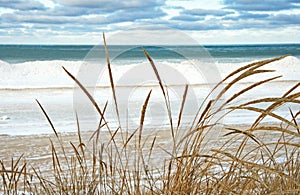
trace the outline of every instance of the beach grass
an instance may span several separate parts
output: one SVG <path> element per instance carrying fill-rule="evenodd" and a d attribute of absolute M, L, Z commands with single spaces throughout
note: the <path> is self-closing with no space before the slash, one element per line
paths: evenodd
<path fill-rule="evenodd" d="M 188 85 L 184 91 L 178 119 L 174 122 L 168 94 L 168 89 L 163 82 L 153 60 L 146 50 L 143 50 L 157 78 L 167 108 L 170 127 L 168 131 L 161 131 L 164 136 L 170 138 L 169 144 L 161 145 L 159 139 L 162 134 L 146 131 L 144 121 L 151 93 L 150 89 L 141 109 L 139 128 L 128 131 L 124 131 L 120 125 L 118 129 L 111 129 L 105 117 L 107 103 L 102 109 L 84 86 L 67 69 L 63 68 L 86 95 L 99 115 L 99 124 L 97 130 L 90 133 L 88 139 L 83 138 L 77 114 L 77 141 L 64 140 L 64 136 L 57 131 L 46 111 L 37 99 L 37 102 L 54 132 L 54 136 L 49 139 L 51 168 L 48 173 L 43 172 L 43 168 L 37 165 L 33 166 L 23 155 L 11 160 L 0 159 L 0 193 L 9 194 L 154 194 L 300 194 L 300 162 L 299 153 L 300 141 L 299 110 L 289 109 L 290 116 L 282 116 L 274 111 L 281 106 L 300 103 L 299 82 L 289 89 L 282 91 L 282 96 L 276 97 L 250 99 L 246 102 L 239 103 L 236 99 L 257 87 L 262 86 L 279 78 L 279 76 L 264 78 L 263 74 L 274 71 L 263 67 L 269 63 L 283 59 L 285 56 L 256 62 L 242 67 L 234 71 L 217 84 L 212 90 L 218 92 L 214 99 L 208 94 L 190 126 L 184 129 L 180 128 L 181 120 L 188 91 Z M 220 126 L 222 119 L 228 114 L 237 110 L 257 113 L 259 117 L 245 125 Z M 262 79 L 255 82 L 231 95 L 226 94 L 230 89 L 246 78 L 260 74 Z M 115 107 L 118 114 L 118 107 L 108 53 L 106 49 L 108 67 Z M 265 123 L 263 119 L 267 117 L 277 119 L 278 123 Z M 267 107 L 263 108 L 256 106 L 262 103 L 268 103 Z M 215 138 L 213 143 L 208 142 L 210 138 Z"/>

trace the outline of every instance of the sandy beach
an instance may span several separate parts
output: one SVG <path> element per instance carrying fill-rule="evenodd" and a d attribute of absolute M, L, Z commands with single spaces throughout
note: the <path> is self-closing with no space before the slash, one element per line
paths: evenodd
<path fill-rule="evenodd" d="M 54 134 L 16 136 L 12 136 L 4 135 L 0 136 L 0 159 L 5 165 L 10 165 L 12 158 L 15 162 L 20 156 L 24 155 L 20 163 L 25 162 L 31 166 L 37 168 L 41 169 L 45 175 L 52 170 L 52 155 L 51 140 L 61 156 L 63 154 L 60 147 L 59 143 L 57 139 Z M 145 150 L 149 149 L 150 145 L 155 136 L 156 142 L 155 150 L 156 152 L 154 157 L 160 159 L 163 157 L 167 158 L 168 154 L 161 149 L 160 147 L 166 150 L 170 150 L 172 145 L 171 142 L 171 136 L 170 131 L 164 130 L 162 131 L 145 131 L 143 134 L 143 138 L 145 141 Z M 80 145 L 79 144 L 78 133 L 59 133 L 59 136 L 62 141 L 66 153 L 69 158 L 76 155 L 72 147 L 71 142 L 76 146 Z M 94 132 L 81 132 L 82 141 L 86 147 L 86 152 L 92 153 L 93 141 L 94 139 L 90 141 L 91 136 Z M 111 137 L 108 131 L 104 131 L 100 133 L 99 143 L 108 143 Z M 120 145 L 120 149 L 123 142 L 119 132 L 115 138 L 116 142 Z M 135 136 L 130 143 L 130 147 L 134 148 L 136 143 Z M 131 133 L 123 133 L 123 139 L 128 138 Z"/>
<path fill-rule="evenodd" d="M 9 166 L 12 160 L 16 161 L 19 157 L 23 155 L 21 162 L 25 162 L 31 166 L 42 170 L 43 174 L 47 174 L 53 169 L 52 164 L 52 154 L 51 141 L 52 141 L 58 153 L 63 154 L 56 136 L 52 134 L 32 135 L 18 136 L 0 135 L 0 160 L 5 164 Z M 154 167 L 161 168 L 162 163 L 172 158 L 169 154 L 172 152 L 173 144 L 171 133 L 169 130 L 147 130 L 142 133 L 143 146 L 143 150 L 149 151 L 154 139 L 156 140 L 153 148 L 152 161 Z M 226 128 L 240 129 L 243 130 L 247 129 L 247 125 L 234 126 L 220 126 L 211 130 L 205 135 L 205 139 L 203 142 L 202 154 L 208 153 L 209 150 L 221 148 L 229 139 L 235 136 L 223 136 L 230 131 Z M 66 154 L 70 158 L 76 154 L 71 144 L 72 142 L 75 146 L 79 145 L 78 133 L 59 133 L 59 136 L 62 141 Z M 269 132 L 265 131 L 256 134 L 256 138 L 266 143 L 276 142 L 280 137 L 281 133 L 277 132 Z M 94 132 L 81 132 L 82 143 L 86 146 L 86 151 L 91 154 L 95 137 L 91 141 L 90 139 Z M 125 142 L 130 138 L 132 132 L 128 132 L 122 133 L 118 132 L 114 138 L 120 150 Z M 232 143 L 226 146 L 228 153 L 232 148 L 233 152 L 241 142 L 243 136 L 238 136 L 233 139 Z M 108 131 L 100 131 L 99 143 L 108 144 L 111 137 Z M 132 152 L 136 152 L 138 133 L 137 131 L 128 143 L 129 150 L 132 149 Z M 176 139 L 178 143 L 185 133 L 181 130 Z M 249 141 L 247 147 L 252 148 L 258 145 L 257 143 Z"/>

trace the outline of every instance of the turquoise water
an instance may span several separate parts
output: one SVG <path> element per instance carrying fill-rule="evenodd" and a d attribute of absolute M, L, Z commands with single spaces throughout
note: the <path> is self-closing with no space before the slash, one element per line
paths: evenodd
<path fill-rule="evenodd" d="M 88 53 L 94 46 L 92 45 L 0 45 L 0 60 L 10 63 L 18 63 L 30 61 L 42 61 L 61 60 L 74 61 L 83 60 Z M 289 54 L 295 56 L 300 56 L 300 44 L 270 44 L 268 45 L 232 45 L 204 46 L 204 47 L 215 60 L 222 63 L 231 62 L 235 63 L 279 56 Z M 151 46 L 149 47 L 145 46 L 145 49 L 153 56 L 159 59 L 181 59 L 180 55 L 176 54 L 176 52 L 170 52 L 170 50 L 180 47 L 183 50 L 189 53 L 190 57 L 199 58 L 199 50 L 202 46 L 165 46 L 155 47 Z M 128 59 L 135 60 L 144 60 L 145 57 L 140 47 L 136 46 L 109 46 L 109 52 L 123 53 L 124 49 L 129 51 L 119 57 L 124 60 Z M 99 53 L 104 52 L 102 47 L 98 47 Z"/>

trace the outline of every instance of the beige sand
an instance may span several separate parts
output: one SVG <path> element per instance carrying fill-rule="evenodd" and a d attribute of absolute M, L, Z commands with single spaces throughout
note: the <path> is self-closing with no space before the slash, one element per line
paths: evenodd
<path fill-rule="evenodd" d="M 14 136 L 10 136 L 4 135 L 0 136 L 0 161 L 4 162 L 5 165 L 10 167 L 12 158 L 15 162 L 23 153 L 23 157 L 21 163 L 25 162 L 30 165 L 43 171 L 45 174 L 52 170 L 52 152 L 50 139 L 52 140 L 58 153 L 62 154 L 57 139 L 54 135 Z M 171 158 L 170 154 L 167 153 L 172 151 L 173 145 L 171 132 L 167 130 L 156 131 L 146 130 L 143 133 L 143 150 L 149 151 L 154 138 L 156 139 L 154 149 L 152 153 L 152 162 L 161 167 L 164 161 Z M 206 136 L 208 142 L 203 145 L 203 151 L 200 153 L 205 153 L 212 148 L 220 148 L 228 138 L 223 136 L 225 134 L 229 132 L 225 127 L 219 127 L 214 129 L 208 134 Z M 75 146 L 79 145 L 78 137 L 77 133 L 61 133 L 59 135 L 62 139 L 65 150 L 68 156 L 74 156 L 74 150 L 69 142 L 72 142 Z M 89 141 L 89 140 L 93 132 L 86 132 L 82 133 L 82 141 L 86 146 L 88 152 L 92 153 L 92 147 L 93 141 Z M 275 141 L 278 139 L 280 134 L 272 133 L 264 133 L 257 138 L 269 141 Z M 129 138 L 131 133 L 123 133 L 123 139 L 120 135 L 120 131 L 115 138 L 121 149 L 123 143 Z M 131 148 L 133 152 L 136 152 L 138 133 L 137 131 L 135 135 L 130 141 L 127 148 Z M 102 131 L 99 139 L 101 143 L 107 143 L 111 137 L 108 132 Z M 238 139 L 230 145 L 230 148 L 236 148 L 240 143 Z M 239 129 L 245 129 L 245 126 L 238 126 Z M 249 141 L 254 145 L 249 145 L 250 148 L 257 143 Z"/>
<path fill-rule="evenodd" d="M 22 159 L 21 163 L 25 162 L 36 168 L 40 168 L 43 172 L 47 172 L 51 170 L 52 166 L 52 153 L 51 144 L 50 140 L 52 140 L 58 152 L 61 152 L 59 144 L 56 137 L 54 135 L 39 135 L 17 136 L 12 136 L 4 135 L 0 136 L 0 161 L 4 162 L 5 165 L 10 167 L 12 158 L 15 162 L 21 155 L 24 155 Z M 160 147 L 165 148 L 169 147 L 171 142 L 171 136 L 169 131 L 146 131 L 143 133 L 143 137 L 146 143 L 144 148 L 150 147 L 150 146 L 155 136 L 156 138 L 156 146 Z M 62 133 L 58 135 L 60 136 L 67 155 L 72 156 L 75 154 L 70 142 L 72 142 L 75 146 L 79 146 L 79 141 L 77 133 Z M 89 141 L 89 140 L 93 132 L 86 132 L 81 133 L 82 141 L 86 146 L 87 144 L 87 148 L 91 153 L 92 149 L 92 145 L 93 141 Z M 100 133 L 99 142 L 103 143 L 107 143 L 110 139 L 111 135 L 106 131 Z M 122 143 L 120 133 L 118 133 L 115 140 L 120 144 Z M 137 142 L 134 136 L 130 142 L 130 146 L 133 147 Z M 156 153 L 155 156 L 168 155 L 160 149 L 161 153 Z M 130 133 L 124 133 L 124 139 L 130 136 Z"/>

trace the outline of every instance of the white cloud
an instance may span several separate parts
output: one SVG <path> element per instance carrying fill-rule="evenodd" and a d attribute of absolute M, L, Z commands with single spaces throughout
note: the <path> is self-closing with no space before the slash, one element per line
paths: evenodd
<path fill-rule="evenodd" d="M 66 42 L 73 43 L 72 39 L 81 42 L 92 43 L 101 32 L 116 32 L 137 26 L 152 25 L 162 25 L 190 33 L 202 41 L 205 37 L 206 42 L 216 43 L 259 42 L 300 42 L 299 34 L 300 12 L 299 4 L 296 4 L 297 0 L 280 0 L 278 4 L 270 5 L 271 0 L 263 1 L 255 0 L 255 4 L 251 4 L 246 0 L 237 1 L 229 0 L 204 0 L 202 1 L 190 0 L 181 1 L 177 0 L 152 0 L 146 1 L 132 0 L 126 1 L 110 0 L 92 0 L 88 1 L 78 0 L 0 0 L 0 40 L 4 43 L 10 42 L 12 43 L 41 41 L 41 43 L 56 42 Z M 271 10 L 266 9 L 269 6 Z"/>
<path fill-rule="evenodd" d="M 254 29 L 228 30 L 223 30 L 201 31 L 202 32 L 196 31 L 189 31 L 188 33 L 200 43 L 205 45 L 206 44 L 252 44 L 275 43 L 300 43 L 300 27 L 288 27 L 284 29 Z"/>

